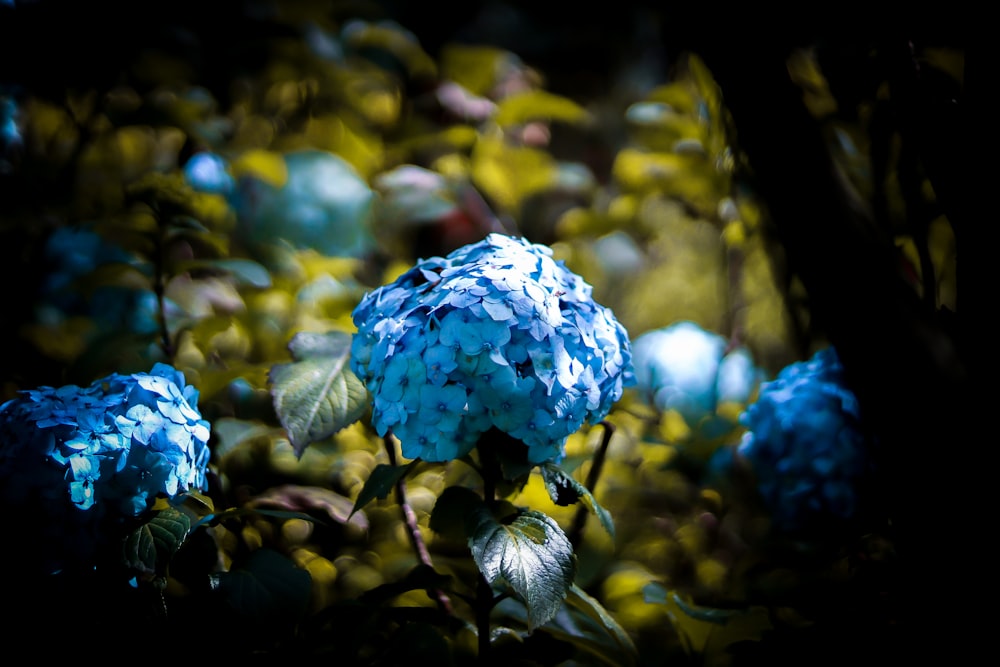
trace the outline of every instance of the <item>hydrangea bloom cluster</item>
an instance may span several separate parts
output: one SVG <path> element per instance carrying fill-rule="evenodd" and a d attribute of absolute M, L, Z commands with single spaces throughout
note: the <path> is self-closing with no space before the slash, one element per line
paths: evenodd
<path fill-rule="evenodd" d="M 0 406 L 0 500 L 15 512 L 42 518 L 53 535 L 68 537 L 82 531 L 97 540 L 98 525 L 137 517 L 150 507 L 157 496 L 174 497 L 187 491 L 204 489 L 210 451 L 207 444 L 211 429 L 197 409 L 198 390 L 184 383 L 183 373 L 166 364 L 156 363 L 149 373 L 112 374 L 84 387 L 73 385 L 26 390 Z M 84 554 L 94 545 L 72 543 L 66 551 Z"/>
<path fill-rule="evenodd" d="M 322 150 L 304 149 L 281 155 L 283 171 L 279 180 L 249 171 L 237 179 L 229 200 L 238 217 L 238 232 L 246 243 L 256 246 L 286 245 L 299 249 L 312 249 L 325 255 L 347 257 L 360 257 L 371 251 L 375 244 L 370 227 L 375 195 L 367 183 L 350 163 L 334 153 Z"/>
<path fill-rule="evenodd" d="M 215 194 L 227 195 L 233 190 L 235 181 L 229 171 L 229 166 L 225 158 L 215 153 L 209 152 L 200 152 L 192 156 L 185 164 L 183 169 L 186 182 L 197 191 Z"/>
<path fill-rule="evenodd" d="M 628 334 L 610 311 L 592 300 L 592 287 L 552 257 L 551 248 L 493 232 L 480 242 L 464 246 L 445 256 L 422 260 L 392 283 L 367 294 L 352 314 L 358 329 L 352 342 L 352 368 L 374 396 L 373 421 L 381 436 L 389 430 L 401 441 L 404 457 L 444 462 L 468 454 L 483 433 L 494 427 L 527 444 L 529 463 L 561 459 L 566 437 L 586 424 L 601 420 L 634 380 Z"/>
<path fill-rule="evenodd" d="M 56 325 L 74 316 L 87 316 L 95 325 L 94 335 L 125 330 L 142 334 L 155 333 L 158 329 L 159 306 L 154 290 L 127 286 L 101 284 L 85 292 L 81 287 L 81 281 L 101 267 L 113 264 L 127 264 L 144 271 L 142 262 L 119 246 L 107 240 L 90 226 L 85 224 L 57 228 L 45 241 L 43 257 L 47 271 L 35 303 L 36 318 L 43 324 Z"/>
<path fill-rule="evenodd" d="M 723 336 L 705 330 L 693 322 L 681 321 L 665 327 L 646 332 L 633 341 L 633 360 L 638 388 L 646 401 L 660 411 L 677 410 L 690 427 L 697 427 L 704 419 L 714 416 L 719 405 L 726 402 L 744 404 L 750 399 L 763 377 L 763 372 L 754 363 L 749 351 L 741 346 L 727 351 L 728 342 Z"/>
<path fill-rule="evenodd" d="M 757 487 L 777 526 L 783 530 L 797 531 L 812 525 L 829 525 L 829 520 L 841 521 L 853 518 L 860 509 L 864 479 L 870 474 L 871 464 L 856 397 L 845 385 L 844 370 L 834 349 L 829 347 L 817 352 L 810 360 L 792 364 L 784 368 L 773 381 L 763 383 L 758 400 L 747 408 L 740 420 L 747 429 L 737 449 L 738 454 L 750 462 L 757 481 Z"/>

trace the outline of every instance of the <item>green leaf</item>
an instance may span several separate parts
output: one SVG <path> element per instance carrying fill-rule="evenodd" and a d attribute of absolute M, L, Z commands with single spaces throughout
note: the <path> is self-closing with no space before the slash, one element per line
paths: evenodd
<path fill-rule="evenodd" d="M 394 488 L 398 481 L 404 477 L 414 466 L 419 461 L 415 460 L 406 465 L 398 466 L 383 464 L 377 464 L 370 474 L 358 496 L 351 511 L 352 515 L 374 499 L 385 499 Z"/>
<path fill-rule="evenodd" d="M 580 501 L 598 518 L 601 524 L 611 537 L 615 537 L 615 530 L 613 520 L 609 512 L 597 503 L 596 499 L 589 489 L 557 465 L 550 462 L 540 466 L 545 486 L 551 499 L 556 505 L 565 506 Z"/>
<path fill-rule="evenodd" d="M 497 124 L 503 127 L 541 120 L 558 121 L 575 124 L 588 122 L 591 118 L 587 110 L 571 99 L 542 90 L 531 90 L 507 96 L 499 104 L 494 119 Z"/>
<path fill-rule="evenodd" d="M 288 558 L 276 551 L 265 547 L 253 552 L 242 567 L 220 574 L 214 578 L 215 588 L 226 597 L 232 608 L 247 618 L 266 622 L 301 617 L 307 609 L 312 587 L 312 579 L 308 572 L 298 567 Z"/>
<path fill-rule="evenodd" d="M 667 607 L 668 616 L 688 655 L 722 655 L 731 644 L 742 641 L 759 641 L 763 632 L 773 628 L 767 607 L 756 606 L 745 609 L 721 609 L 697 606 L 688 603 L 678 594 L 655 583 L 650 583 L 643 588 L 644 598 L 647 602 L 663 604 Z"/>
<path fill-rule="evenodd" d="M 295 452 L 300 457 L 309 444 L 330 436 L 358 420 L 366 409 L 368 396 L 365 386 L 349 368 L 351 335 L 345 332 L 335 331 L 324 334 L 314 333 L 297 333 L 288 346 L 295 362 L 274 365 L 268 375 L 275 410 L 281 424 L 285 429 Z"/>
<path fill-rule="evenodd" d="M 212 435 L 216 438 L 215 455 L 222 458 L 242 445 L 262 437 L 268 437 L 276 433 L 280 433 L 280 429 L 274 428 L 258 421 L 253 421 L 227 417 L 222 417 L 212 423 Z"/>
<path fill-rule="evenodd" d="M 322 487 L 288 484 L 269 488 L 246 503 L 247 508 L 275 507 L 312 520 L 308 512 L 321 512 L 337 523 L 342 524 L 350 523 L 365 531 L 369 525 L 365 514 L 356 514 L 350 499 L 330 489 Z"/>
<path fill-rule="evenodd" d="M 436 501 L 429 520 L 429 527 L 435 532 L 446 538 L 463 541 L 467 541 L 474 532 L 479 512 L 489 512 L 480 496 L 470 489 L 459 486 L 449 486 L 440 493 Z"/>
<path fill-rule="evenodd" d="M 168 508 L 156 513 L 152 519 L 135 530 L 127 537 L 124 548 L 124 559 L 127 566 L 148 575 L 161 575 L 165 573 L 168 563 L 184 542 L 191 531 L 191 518 L 185 513 L 173 508 Z"/>
<path fill-rule="evenodd" d="M 585 615 L 599 627 L 603 629 L 618 650 L 610 664 L 622 666 L 621 657 L 627 658 L 627 665 L 635 665 L 638 659 L 638 651 L 629 634 L 600 603 L 574 584 L 570 588 L 566 599 L 567 605 L 581 612 Z"/>
<path fill-rule="evenodd" d="M 237 284 L 249 285 L 253 287 L 262 288 L 270 287 L 272 283 L 270 272 L 261 264 L 251 260 L 236 258 L 221 258 L 217 259 L 198 259 L 182 262 L 177 269 L 185 271 L 200 270 L 229 275 L 236 279 Z"/>
<path fill-rule="evenodd" d="M 551 620 L 560 609 L 575 576 L 575 558 L 571 544 L 557 523 L 545 514 L 532 510 L 522 510 L 510 523 L 502 524 L 484 506 L 476 512 L 476 527 L 469 542 L 474 559 L 481 573 L 491 585 L 506 581 L 528 609 L 529 628 L 533 629 Z"/>

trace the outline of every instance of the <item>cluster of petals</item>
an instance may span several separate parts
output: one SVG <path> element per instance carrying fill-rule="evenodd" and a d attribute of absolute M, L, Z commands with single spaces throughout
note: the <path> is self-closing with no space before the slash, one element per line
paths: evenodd
<path fill-rule="evenodd" d="M 810 360 L 794 363 L 784 368 L 773 381 L 763 383 L 757 400 L 747 408 L 739 420 L 747 429 L 738 447 L 738 453 L 751 463 L 757 482 L 757 486 L 777 525 L 784 529 L 793 530 L 852 519 L 860 510 L 864 481 L 870 473 L 871 463 L 856 396 L 845 384 L 844 369 L 833 347 L 819 350 Z"/>
<path fill-rule="evenodd" d="M 198 391 L 184 383 L 183 373 L 166 364 L 156 363 L 149 373 L 112 374 L 84 387 L 69 385 L 26 390 L 0 406 L 0 482 L 5 503 L 47 502 L 66 509 L 66 515 L 80 519 L 100 507 L 95 514 L 134 517 L 146 511 L 157 497 L 173 497 L 186 491 L 204 489 L 210 452 L 207 445 L 211 429 L 197 409 Z"/>
<path fill-rule="evenodd" d="M 354 311 L 353 318 L 358 330 L 352 344 L 352 370 L 363 380 L 373 397 L 373 422 L 381 436 L 390 431 L 400 440 L 404 457 L 445 462 L 469 453 L 483 433 L 495 427 L 526 444 L 530 463 L 560 460 L 566 437 L 586 424 L 603 419 L 628 385 L 634 383 L 628 334 L 609 310 L 593 301 L 591 286 L 552 257 L 551 248 L 494 232 L 445 256 L 422 260 L 398 279 L 367 294 Z"/>

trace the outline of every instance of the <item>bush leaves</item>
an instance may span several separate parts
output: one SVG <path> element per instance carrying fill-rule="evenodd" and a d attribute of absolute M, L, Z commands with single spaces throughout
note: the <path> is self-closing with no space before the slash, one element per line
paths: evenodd
<path fill-rule="evenodd" d="M 309 444 L 330 436 L 358 420 L 367 408 L 367 389 L 349 368 L 351 335 L 340 330 L 326 333 L 300 332 L 288 343 L 294 362 L 274 365 L 269 374 L 275 411 L 299 458 Z"/>

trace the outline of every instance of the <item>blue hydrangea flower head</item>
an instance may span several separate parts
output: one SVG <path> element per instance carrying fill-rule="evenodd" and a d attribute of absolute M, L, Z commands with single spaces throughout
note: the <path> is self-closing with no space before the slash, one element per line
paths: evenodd
<path fill-rule="evenodd" d="M 728 341 L 721 335 L 708 331 L 692 321 L 680 321 L 668 326 L 643 333 L 633 341 L 633 361 L 638 389 L 645 401 L 661 412 L 677 410 L 692 429 L 714 414 L 721 402 L 745 403 L 753 394 L 764 375 L 754 362 L 747 348 L 737 347 L 727 351 Z"/>
<path fill-rule="evenodd" d="M 257 247 L 286 245 L 296 249 L 312 249 L 329 256 L 362 257 L 376 246 L 371 229 L 375 194 L 354 167 L 340 156 L 324 150 L 303 149 L 281 155 L 283 173 L 280 182 L 264 178 L 252 172 L 239 176 L 230 200 L 237 215 L 239 235 L 247 244 Z"/>
<path fill-rule="evenodd" d="M 207 445 L 211 429 L 197 409 L 198 391 L 185 383 L 183 374 L 167 364 L 156 363 L 149 373 L 112 374 L 84 387 L 73 385 L 26 390 L 0 406 L 0 499 L 9 510 L 43 517 L 54 539 L 65 539 L 65 543 L 51 544 L 52 553 L 46 554 L 55 570 L 88 557 L 100 539 L 100 527 L 123 524 L 143 514 L 158 497 L 172 498 L 189 491 L 205 489 L 210 450 Z"/>
<path fill-rule="evenodd" d="M 101 267 L 111 264 L 129 265 L 140 271 L 148 269 L 141 260 L 103 237 L 90 224 L 57 227 L 45 240 L 42 258 L 47 269 L 35 303 L 35 313 L 39 321 L 48 324 L 55 324 L 77 315 L 88 317 L 96 325 L 94 335 L 125 330 L 136 333 L 152 334 L 158 330 L 159 306 L 154 290 L 122 285 L 104 284 L 85 290 L 82 285 L 87 276 Z"/>
<path fill-rule="evenodd" d="M 186 182 L 197 191 L 223 195 L 227 195 L 234 189 L 234 180 L 229 171 L 229 166 L 225 158 L 215 153 L 209 152 L 199 152 L 192 156 L 185 164 L 183 170 Z"/>
<path fill-rule="evenodd" d="M 485 431 L 495 428 L 526 444 L 530 463 L 560 460 L 566 437 L 585 424 L 603 419 L 628 385 L 634 384 L 628 334 L 609 310 L 593 301 L 591 286 L 552 257 L 551 248 L 494 232 L 479 242 L 464 246 L 445 256 L 422 260 L 394 281 L 367 294 L 352 313 L 358 330 L 352 341 L 352 370 L 364 381 L 373 397 L 373 422 L 381 436 L 390 430 L 401 441 L 404 457 L 444 462 L 468 454 Z"/>
<path fill-rule="evenodd" d="M 844 369 L 833 347 L 826 347 L 807 360 L 783 368 L 773 381 L 763 383 L 757 400 L 747 408 L 739 420 L 747 429 L 737 449 L 737 454 L 750 463 L 756 479 L 758 489 L 779 530 L 795 531 L 847 521 L 858 515 L 862 505 L 864 485 L 871 472 L 872 465 L 857 399 L 845 383 Z"/>

